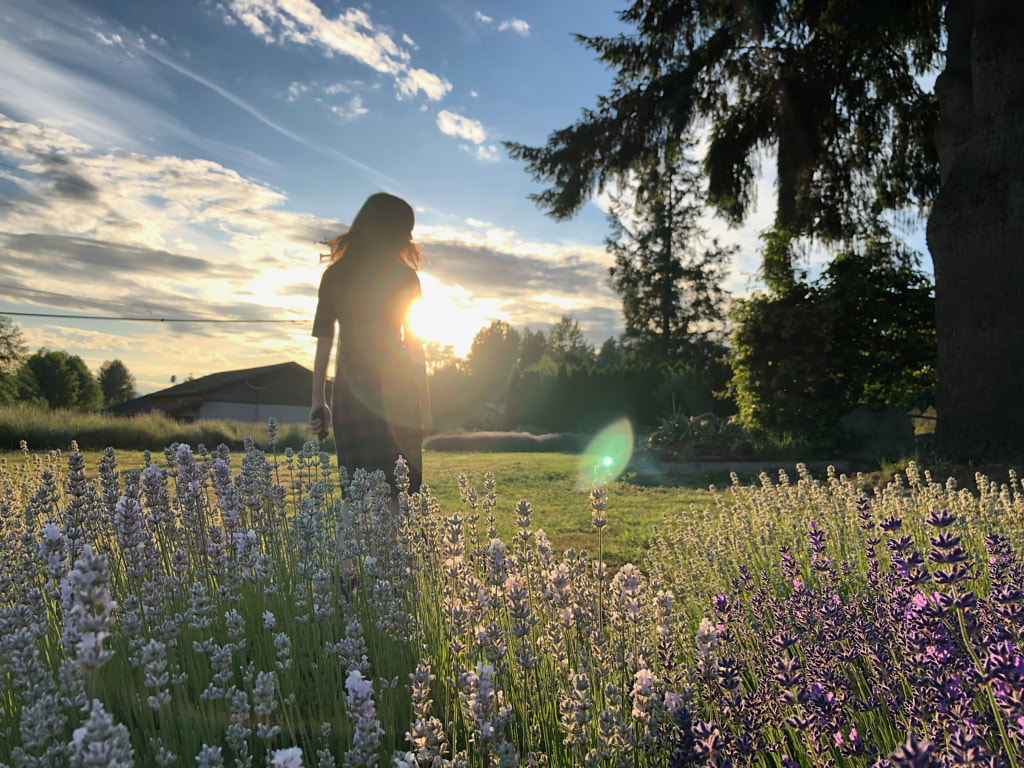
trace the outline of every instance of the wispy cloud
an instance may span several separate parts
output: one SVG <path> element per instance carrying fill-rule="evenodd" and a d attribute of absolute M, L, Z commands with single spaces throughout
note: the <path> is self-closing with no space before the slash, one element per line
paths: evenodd
<path fill-rule="evenodd" d="M 295 81 L 291 83 L 288 89 L 288 101 L 294 101 L 310 90 L 310 86 L 308 84 Z"/>
<path fill-rule="evenodd" d="M 459 137 L 478 145 L 483 143 L 487 137 L 486 132 L 479 121 L 459 115 L 448 110 L 442 110 L 437 117 L 437 125 L 442 132 L 448 135 Z"/>
<path fill-rule="evenodd" d="M 104 45 L 113 47 L 116 46 L 120 47 L 124 45 L 124 42 L 120 35 L 115 33 L 108 36 L 101 31 L 96 31 L 96 38 Z"/>
<path fill-rule="evenodd" d="M 439 101 L 452 87 L 451 83 L 436 75 L 425 70 L 409 68 L 398 76 L 397 81 L 400 97 L 414 97 L 417 93 L 422 91 L 430 100 Z"/>
<path fill-rule="evenodd" d="M 309 363 L 308 323 L 315 304 L 319 243 L 342 228 L 344 224 L 286 210 L 287 200 L 280 192 L 214 162 L 96 148 L 52 126 L 20 122 L 0 115 L 0 156 L 18 171 L 3 170 L 5 181 L 18 189 L 0 210 L 0 301 L 13 308 L 141 317 L 302 318 L 303 324 L 274 326 L 162 325 L 158 333 L 143 323 L 118 323 L 113 340 L 81 330 L 26 325 L 26 337 L 32 346 L 74 347 L 94 369 L 105 359 L 122 358 L 147 390 L 165 385 L 170 374 L 204 373 L 286 359 Z M 514 231 L 475 218 L 457 227 L 417 226 L 415 233 L 425 258 L 423 279 L 443 295 L 457 296 L 468 317 L 503 318 L 517 325 L 546 326 L 570 307 L 593 339 L 605 338 L 618 320 L 617 301 L 605 284 L 609 260 L 602 249 L 522 241 Z"/>
<path fill-rule="evenodd" d="M 388 32 L 375 26 L 365 10 L 350 8 L 333 18 L 328 18 L 312 0 L 230 0 L 226 7 L 229 19 L 236 20 L 246 27 L 252 34 L 269 43 L 290 43 L 319 47 L 327 56 L 340 55 L 349 57 L 381 73 L 393 76 L 400 96 L 412 96 L 422 91 L 429 100 L 439 100 L 452 88 L 452 84 L 440 76 L 412 66 L 410 51 L 396 43 Z M 401 40 L 407 48 L 415 49 L 415 44 L 407 34 Z"/>
<path fill-rule="evenodd" d="M 514 18 L 503 21 L 499 26 L 499 30 L 502 31 L 511 30 L 524 37 L 529 36 L 530 26 L 526 21 L 519 19 Z"/>
<path fill-rule="evenodd" d="M 493 18 L 484 14 L 479 10 L 474 13 L 474 18 L 482 23 L 487 24 L 493 22 Z"/>
<path fill-rule="evenodd" d="M 369 109 L 364 106 L 362 100 L 359 96 L 353 96 L 346 106 L 331 106 L 330 110 L 335 114 L 344 120 L 349 121 L 355 120 L 359 117 L 368 113 Z"/>
<path fill-rule="evenodd" d="M 383 174 L 366 164 L 331 147 L 324 146 L 292 131 L 273 121 L 243 99 L 207 78 L 155 51 L 145 50 L 148 56 L 213 91 L 283 136 L 303 145 L 321 155 L 349 164 L 362 170 L 370 177 L 391 187 L 400 188 L 402 183 Z"/>
<path fill-rule="evenodd" d="M 497 162 L 500 158 L 498 147 L 495 145 L 481 145 L 476 148 L 476 154 L 479 159 L 490 162 Z"/>

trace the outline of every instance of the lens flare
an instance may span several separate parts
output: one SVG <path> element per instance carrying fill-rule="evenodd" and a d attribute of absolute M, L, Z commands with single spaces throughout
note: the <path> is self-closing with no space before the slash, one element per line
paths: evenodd
<path fill-rule="evenodd" d="M 632 456 L 634 441 L 634 433 L 628 418 L 621 418 L 605 427 L 591 440 L 580 459 L 577 472 L 576 487 L 580 490 L 585 491 L 608 484 L 624 473 Z"/>

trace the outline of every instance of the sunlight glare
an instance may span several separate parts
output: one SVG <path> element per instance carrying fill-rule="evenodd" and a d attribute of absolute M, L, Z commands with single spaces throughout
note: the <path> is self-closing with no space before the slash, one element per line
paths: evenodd
<path fill-rule="evenodd" d="M 448 287 L 428 278 L 422 279 L 423 297 L 409 308 L 409 321 L 416 333 L 427 342 L 436 342 L 443 346 L 451 345 L 456 356 L 465 358 L 478 331 L 490 322 L 489 316 L 468 297 L 461 289 Z"/>

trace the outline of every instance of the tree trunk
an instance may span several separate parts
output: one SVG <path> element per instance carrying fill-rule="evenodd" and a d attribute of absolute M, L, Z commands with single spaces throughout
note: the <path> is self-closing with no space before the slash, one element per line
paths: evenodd
<path fill-rule="evenodd" d="M 940 160 L 941 187 L 928 222 L 927 237 L 935 272 L 938 351 L 937 429 L 936 446 L 940 456 L 954 460 L 1018 461 L 1024 458 L 1024 3 L 1019 0 L 949 0 L 946 11 L 947 63 L 935 86 L 941 113 L 936 141 Z"/>

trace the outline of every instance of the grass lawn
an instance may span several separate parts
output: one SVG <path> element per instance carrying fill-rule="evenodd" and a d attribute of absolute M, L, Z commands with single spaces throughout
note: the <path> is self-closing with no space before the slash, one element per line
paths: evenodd
<path fill-rule="evenodd" d="M 508 543 L 516 528 L 514 508 L 519 500 L 526 499 L 532 504 L 534 528 L 543 529 L 558 554 L 569 548 L 585 549 L 596 558 L 599 546 L 598 536 L 591 523 L 589 489 L 580 489 L 577 478 L 582 457 L 558 453 L 447 453 L 427 451 L 424 455 L 426 481 L 445 514 L 466 513 L 469 509 L 459 501 L 458 475 L 465 474 L 469 484 L 476 489 L 480 502 L 485 498 L 484 477 L 486 472 L 494 472 L 497 497 L 496 517 L 499 536 Z M 651 535 L 653 525 L 661 523 L 664 515 L 685 512 L 691 503 L 701 506 L 712 503 L 709 491 L 682 487 L 647 487 L 618 480 L 609 486 L 607 520 L 604 539 L 604 560 L 612 569 L 626 562 L 641 563 L 644 547 Z M 120 470 L 143 467 L 143 451 L 117 451 L 117 463 Z M 85 451 L 87 477 L 95 478 L 102 451 Z M 1 453 L 11 469 L 25 460 L 19 452 Z M 482 518 L 478 525 L 480 536 L 486 538 L 487 524 Z M 58 461 L 59 476 L 66 472 L 66 455 Z M 161 467 L 164 461 L 163 454 L 154 453 L 151 458 Z"/>
<path fill-rule="evenodd" d="M 460 474 L 465 474 L 470 485 L 474 486 L 481 501 L 484 496 L 484 474 L 489 471 L 494 473 L 498 500 L 496 517 L 499 536 L 508 543 L 515 528 L 514 506 L 521 499 L 528 499 L 533 509 L 534 528 L 543 529 L 559 554 L 567 548 L 586 549 L 596 557 L 598 548 L 598 536 L 591 522 L 589 490 L 578 488 L 577 476 L 581 456 L 555 453 L 449 453 L 425 452 L 424 457 L 426 482 L 446 513 L 461 508 L 457 479 Z M 702 505 L 713 503 L 709 491 L 687 488 L 645 487 L 621 481 L 611 483 L 608 490 L 608 525 L 605 530 L 604 560 L 612 568 L 629 561 L 640 564 L 643 550 L 654 525 L 662 522 L 664 514 L 685 511 L 691 503 Z M 481 534 L 486 535 L 486 526 L 481 520 Z"/>

